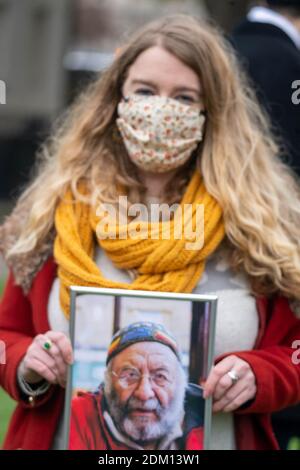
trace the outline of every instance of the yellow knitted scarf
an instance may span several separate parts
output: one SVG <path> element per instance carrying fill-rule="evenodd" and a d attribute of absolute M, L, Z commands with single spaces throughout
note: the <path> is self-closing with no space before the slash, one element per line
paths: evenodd
<path fill-rule="evenodd" d="M 96 217 L 96 210 L 89 205 L 75 200 L 70 189 L 55 212 L 55 222 L 57 234 L 54 246 L 54 256 L 58 266 L 58 274 L 60 281 L 60 303 L 65 315 L 69 317 L 70 302 L 69 287 L 75 285 L 98 287 L 186 293 L 192 292 L 201 277 L 205 267 L 205 260 L 218 246 L 224 237 L 225 233 L 221 209 L 217 202 L 207 191 L 199 173 L 195 172 L 187 188 L 180 205 L 183 216 L 178 220 L 178 208 L 171 222 L 130 222 L 125 225 L 114 225 L 114 229 L 100 224 L 102 215 Z M 131 283 L 116 282 L 105 278 L 93 259 L 96 242 L 103 249 L 116 267 L 127 270 L 136 270 L 138 277 Z M 204 207 L 204 245 L 198 249 L 191 249 L 187 243 L 196 238 L 178 237 L 178 228 L 184 236 L 186 224 L 191 223 L 194 231 L 199 215 L 197 208 L 201 203 Z M 141 234 L 127 236 L 131 228 L 137 228 L 137 223 Z M 190 217 L 185 217 L 186 205 L 190 205 Z"/>

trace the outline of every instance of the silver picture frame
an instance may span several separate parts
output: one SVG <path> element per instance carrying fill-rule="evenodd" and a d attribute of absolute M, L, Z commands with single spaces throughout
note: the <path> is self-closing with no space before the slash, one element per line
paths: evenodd
<path fill-rule="evenodd" d="M 148 300 L 153 299 L 166 300 L 180 302 L 190 302 L 192 306 L 192 320 L 190 332 L 191 336 L 190 349 L 189 378 L 191 373 L 194 375 L 194 380 L 198 380 L 198 376 L 195 373 L 195 367 L 199 369 L 200 359 L 202 365 L 199 371 L 199 380 L 205 380 L 214 362 L 214 353 L 217 307 L 218 297 L 214 295 L 184 294 L 180 293 L 172 293 L 105 288 L 101 288 L 77 286 L 71 286 L 70 291 L 70 317 L 69 330 L 72 347 L 75 348 L 76 339 L 75 336 L 76 331 L 77 307 L 77 302 L 80 297 L 85 295 L 108 296 L 113 297 L 116 303 L 121 302 L 122 298 L 127 299 L 143 299 Z M 71 403 L 73 391 L 73 380 L 74 364 L 69 367 L 68 372 L 65 399 L 63 425 L 63 438 L 62 449 L 69 449 L 70 420 L 71 416 Z M 210 450 L 212 418 L 212 398 L 207 398 L 204 404 L 204 439 L 203 446 L 204 450 Z"/>

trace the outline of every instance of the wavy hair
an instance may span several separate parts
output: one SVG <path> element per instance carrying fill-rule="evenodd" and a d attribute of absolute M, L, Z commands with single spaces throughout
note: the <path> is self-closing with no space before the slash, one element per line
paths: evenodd
<path fill-rule="evenodd" d="M 100 199 L 105 202 L 114 202 L 118 196 L 118 185 L 123 185 L 131 193 L 133 201 L 141 200 L 145 190 L 127 153 L 116 126 L 117 106 L 121 98 L 121 90 L 129 68 L 140 54 L 152 46 L 159 45 L 174 55 L 197 73 L 202 83 L 207 117 L 205 138 L 185 168 L 176 175 L 167 191 L 169 201 L 175 202 L 179 200 L 195 166 L 201 171 L 207 189 L 217 200 L 223 209 L 228 245 L 228 260 L 233 269 L 242 270 L 248 275 L 253 293 L 257 295 L 270 295 L 277 292 L 300 300 L 300 195 L 298 185 L 293 173 L 279 158 L 281 149 L 271 133 L 269 121 L 258 104 L 254 93 L 239 65 L 233 50 L 216 27 L 188 15 L 173 15 L 154 21 L 143 27 L 124 44 L 110 67 L 84 91 L 63 117 L 50 139 L 43 147 L 39 155 L 37 175 L 19 199 L 17 206 L 20 210 L 27 208 L 29 213 L 16 241 L 6 254 L 7 261 L 18 255 L 33 253 L 54 226 L 54 212 L 67 188 L 71 186 L 74 194 L 79 200 L 86 200 L 79 191 L 79 183 L 85 180 L 90 192 L 89 204 Z"/>

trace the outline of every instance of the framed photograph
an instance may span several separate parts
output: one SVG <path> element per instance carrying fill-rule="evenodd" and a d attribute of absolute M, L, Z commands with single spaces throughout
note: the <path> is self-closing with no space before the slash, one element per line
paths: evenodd
<path fill-rule="evenodd" d="M 203 400 L 201 383 L 206 379 L 213 364 L 215 331 L 217 307 L 217 297 L 212 295 L 182 294 L 72 286 L 71 293 L 70 336 L 74 352 L 74 364 L 69 368 L 66 392 L 63 435 L 65 449 L 84 450 L 165 449 L 210 449 L 210 442 L 212 411 L 212 400 Z"/>

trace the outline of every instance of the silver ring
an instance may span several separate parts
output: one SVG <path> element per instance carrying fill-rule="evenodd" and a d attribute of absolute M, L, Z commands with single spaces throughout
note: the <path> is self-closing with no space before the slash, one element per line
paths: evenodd
<path fill-rule="evenodd" d="M 232 385 L 235 385 L 238 381 L 240 378 L 238 374 L 232 369 L 232 370 L 227 373 L 227 375 L 231 378 L 232 382 Z"/>

